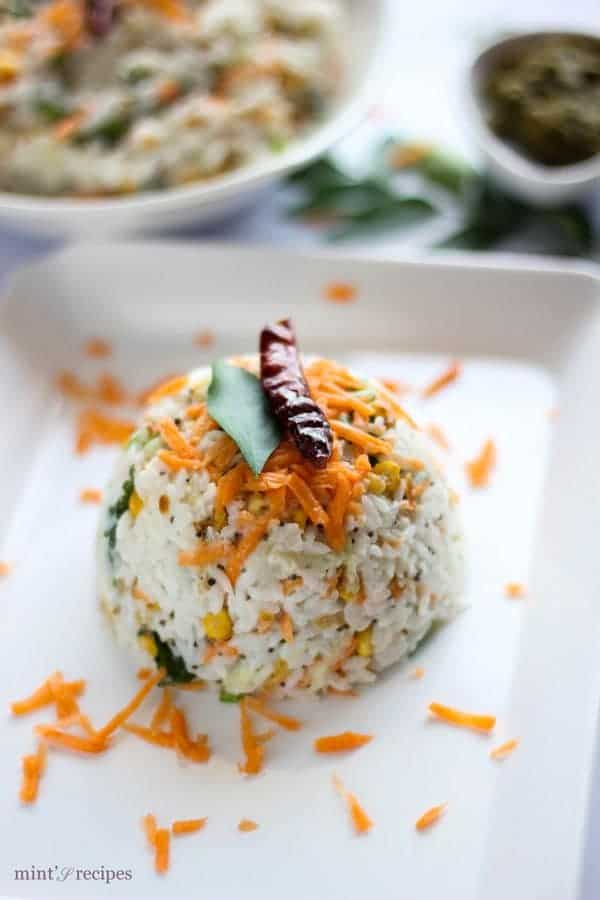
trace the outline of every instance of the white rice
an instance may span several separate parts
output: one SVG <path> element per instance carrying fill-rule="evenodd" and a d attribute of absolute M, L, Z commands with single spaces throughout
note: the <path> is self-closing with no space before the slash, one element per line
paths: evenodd
<path fill-rule="evenodd" d="M 149 0 L 135 0 L 120 7 L 111 31 L 99 40 L 86 37 L 73 48 L 63 48 L 56 33 L 32 7 L 30 18 L 17 18 L 0 11 L 0 189 L 11 191 L 52 195 L 108 195 L 160 189 L 209 178 L 278 151 L 317 121 L 337 92 L 343 67 L 342 39 L 344 20 L 342 0 L 182 0 L 189 11 L 189 21 L 172 20 L 153 10 Z M 56 132 L 59 123 L 80 112 L 84 117 L 67 139 Z M 179 95 L 161 101 L 161 89 L 170 83 L 178 86 Z M 27 6 L 30 0 L 14 0 Z"/>
<path fill-rule="evenodd" d="M 412 510 L 406 500 L 402 481 L 393 497 L 366 492 L 362 498 L 362 516 L 346 521 L 347 542 L 343 552 L 333 552 L 316 526 L 274 522 L 256 550 L 250 555 L 234 587 L 221 566 L 181 567 L 177 553 L 195 549 L 199 539 L 234 541 L 242 501 L 236 499 L 228 509 L 228 524 L 218 533 L 212 520 L 216 488 L 206 472 L 171 471 L 156 455 L 163 442 L 141 428 L 119 458 L 102 514 L 98 551 L 101 600 L 119 640 L 141 665 L 148 665 L 155 648 L 139 635 L 154 633 L 183 662 L 188 673 L 238 695 L 269 687 L 281 694 L 347 688 L 376 680 L 378 673 L 412 653 L 434 623 L 448 620 L 457 610 L 463 585 L 463 539 L 455 501 L 433 456 L 426 437 L 401 419 L 384 436 L 394 446 L 390 459 L 416 458 L 425 465 L 415 478 L 429 482 Z M 188 405 L 204 398 L 209 376 L 204 370 L 190 374 L 187 388 L 147 410 L 145 424 L 168 416 L 179 417 Z M 239 652 L 236 658 L 216 654 L 206 665 L 203 660 L 209 644 L 203 625 L 205 615 L 226 608 L 234 626 L 229 644 Z M 118 520 L 114 550 L 109 554 L 105 533 L 115 521 L 109 510 L 118 498 L 131 470 L 142 508 L 135 518 L 128 510 Z M 371 655 L 352 654 L 339 668 L 335 665 L 357 632 L 371 635 Z M 294 626 L 294 641 L 286 644 L 275 621 L 282 611 L 288 614 Z M 275 625 L 263 634 L 256 631 L 260 614 L 272 614 Z M 283 589 L 284 580 L 300 577 L 299 588 L 286 594 Z M 152 604 L 131 597 L 136 584 Z M 215 430 L 204 437 L 201 449 L 223 433 Z M 169 497 L 168 515 L 159 510 L 160 497 Z"/>

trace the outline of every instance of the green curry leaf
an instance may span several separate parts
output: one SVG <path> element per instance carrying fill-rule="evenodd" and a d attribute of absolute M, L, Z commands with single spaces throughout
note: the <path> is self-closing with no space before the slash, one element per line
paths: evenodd
<path fill-rule="evenodd" d="M 257 475 L 261 472 L 266 462 L 281 440 L 281 431 L 258 378 L 245 370 L 229 364 L 223 360 L 217 360 L 212 367 L 212 377 L 208 392 L 208 413 L 234 441 L 253 472 Z"/>

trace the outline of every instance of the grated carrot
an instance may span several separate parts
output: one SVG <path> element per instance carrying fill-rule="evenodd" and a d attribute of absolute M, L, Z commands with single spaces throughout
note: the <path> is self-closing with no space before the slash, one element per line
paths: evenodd
<path fill-rule="evenodd" d="M 214 514 L 215 522 L 220 523 L 225 521 L 225 509 L 237 496 L 241 489 L 244 483 L 251 473 L 249 468 L 245 462 L 242 462 L 230 470 L 218 480 L 215 501 L 215 507 Z"/>
<path fill-rule="evenodd" d="M 258 829 L 258 825 L 255 821 L 244 818 L 239 822 L 237 827 L 239 831 L 245 833 L 253 831 Z"/>
<path fill-rule="evenodd" d="M 247 706 L 251 710 L 262 717 L 273 722 L 288 731 L 296 731 L 301 729 L 302 724 L 298 719 L 279 713 L 266 705 L 256 697 L 246 696 L 243 701 Z"/>
<path fill-rule="evenodd" d="M 425 831 L 438 821 L 444 813 L 447 807 L 446 803 L 439 805 L 431 808 L 421 815 L 415 824 L 416 831 Z"/>
<path fill-rule="evenodd" d="M 294 471 L 289 478 L 289 487 L 310 520 L 316 525 L 325 525 L 328 521 L 328 515 L 316 498 L 307 483 Z"/>
<path fill-rule="evenodd" d="M 152 674 L 153 670 L 148 668 L 143 667 L 143 668 L 138 669 L 137 674 L 136 672 L 136 677 L 141 680 L 145 680 Z"/>
<path fill-rule="evenodd" d="M 69 682 L 63 682 L 61 673 L 57 672 L 47 680 L 28 697 L 12 703 L 10 708 L 13 715 L 23 715 L 48 705 L 57 701 L 57 691 L 61 691 L 73 697 L 80 696 L 85 690 L 86 684 L 84 680 Z"/>
<path fill-rule="evenodd" d="M 109 342 L 101 338 L 89 338 L 84 345 L 84 354 L 91 358 L 101 359 L 110 356 L 112 352 L 112 348 Z"/>
<path fill-rule="evenodd" d="M 465 470 L 470 483 L 473 488 L 483 488 L 489 485 L 492 472 L 496 465 L 497 459 L 496 447 L 492 440 L 488 439 L 483 446 L 479 454 L 472 461 L 465 463 Z"/>
<path fill-rule="evenodd" d="M 187 385 L 188 381 L 187 375 L 181 375 L 172 377 L 147 391 L 141 394 L 139 398 L 140 403 L 147 405 L 152 405 L 165 397 L 178 393 Z"/>
<path fill-rule="evenodd" d="M 325 286 L 324 293 L 325 299 L 330 302 L 340 304 L 347 304 L 356 300 L 357 296 L 357 290 L 355 286 L 349 283 L 343 282 L 332 282 Z"/>
<path fill-rule="evenodd" d="M 135 429 L 135 423 L 128 421 L 110 417 L 93 408 L 88 408 L 81 412 L 77 421 L 76 453 L 83 454 L 95 443 L 106 444 L 123 444 L 131 435 Z"/>
<path fill-rule="evenodd" d="M 292 619 L 286 612 L 281 614 L 279 622 L 280 626 L 280 632 L 283 639 L 286 643 L 292 643 L 294 640 L 294 631 Z"/>
<path fill-rule="evenodd" d="M 123 404 L 127 399 L 127 395 L 122 385 L 118 379 L 108 373 L 102 373 L 98 378 L 95 391 L 95 396 L 100 403 L 108 405 L 116 405 Z"/>
<path fill-rule="evenodd" d="M 335 788 L 345 800 L 355 832 L 358 834 L 366 834 L 373 826 L 373 822 L 360 804 L 356 796 L 347 790 L 339 778 L 335 774 L 332 779 Z"/>
<path fill-rule="evenodd" d="M 168 450 L 160 450 L 157 455 L 169 468 L 176 470 L 184 469 L 192 471 L 200 471 L 204 469 L 204 462 L 197 458 L 186 457 L 182 457 Z"/>
<path fill-rule="evenodd" d="M 417 667 L 410 673 L 410 677 L 416 680 L 420 680 L 424 677 L 425 673 L 425 669 L 421 667 Z"/>
<path fill-rule="evenodd" d="M 443 430 L 439 426 L 432 423 L 426 427 L 426 431 L 430 438 L 443 450 L 448 451 L 450 447 L 449 442 Z"/>
<path fill-rule="evenodd" d="M 240 771 L 245 774 L 257 774 L 262 770 L 264 757 L 264 747 L 256 740 L 256 735 L 253 729 L 248 706 L 248 698 L 243 698 L 239 703 L 240 711 L 241 739 L 245 759 L 243 764 L 238 764 Z"/>
<path fill-rule="evenodd" d="M 104 737 L 98 733 L 94 736 L 81 737 L 61 730 L 54 726 L 46 725 L 37 725 L 34 730 L 44 739 L 45 743 L 58 748 L 67 749 L 76 752 L 92 754 L 97 754 L 107 750 L 109 745 Z"/>
<path fill-rule="evenodd" d="M 510 739 L 497 747 L 492 749 L 489 754 L 492 759 L 497 760 L 502 760 L 514 752 L 517 748 L 519 744 L 519 739 Z"/>
<path fill-rule="evenodd" d="M 462 372 L 462 364 L 458 361 L 454 361 L 439 375 L 435 378 L 423 389 L 422 394 L 424 398 L 429 398 L 435 395 L 458 379 Z"/>
<path fill-rule="evenodd" d="M 453 725 L 469 728 L 480 731 L 487 732 L 491 732 L 495 726 L 496 718 L 490 715 L 473 714 L 465 712 L 435 702 L 431 702 L 428 708 L 430 713 L 439 719 Z"/>
<path fill-rule="evenodd" d="M 517 582 L 508 582 L 505 586 L 504 591 L 506 597 L 513 599 L 518 599 L 523 598 L 526 594 L 526 590 L 525 586 L 521 583 Z"/>
<path fill-rule="evenodd" d="M 102 493 L 99 489 L 89 488 L 85 488 L 80 491 L 80 498 L 81 502 L 86 503 L 96 504 L 101 502 L 102 498 Z"/>
<path fill-rule="evenodd" d="M 356 412 L 368 420 L 374 413 L 374 407 L 359 398 L 340 391 L 340 393 L 319 392 L 317 398 L 320 405 L 324 405 L 336 410 Z"/>
<path fill-rule="evenodd" d="M 170 733 L 162 731 L 158 732 L 154 732 L 150 728 L 133 723 L 125 722 L 122 729 L 153 745 L 168 749 L 174 749 L 175 743 L 174 737 Z"/>
<path fill-rule="evenodd" d="M 171 732 L 174 738 L 176 750 L 185 758 L 191 761 L 201 763 L 205 763 L 210 759 L 211 753 L 206 740 L 204 736 L 200 736 L 194 741 L 190 738 L 186 719 L 183 710 L 177 707 L 172 707 L 170 715 Z"/>
<path fill-rule="evenodd" d="M 155 844 L 157 828 L 157 823 L 155 815 L 150 813 L 142 817 L 142 827 L 147 838 L 149 844 L 151 848 L 154 848 Z"/>
<path fill-rule="evenodd" d="M 165 670 L 161 668 L 148 678 L 148 679 L 139 689 L 131 700 L 114 716 L 109 721 L 103 728 L 98 731 L 98 735 L 100 739 L 104 740 L 120 728 L 141 705 L 146 697 L 158 683 L 166 674 Z"/>
<path fill-rule="evenodd" d="M 314 747 L 317 752 L 326 754 L 333 753 L 344 752 L 357 749 L 369 743 L 372 739 L 372 735 L 361 734 L 347 731 L 339 734 L 317 738 L 314 742 Z"/>
<path fill-rule="evenodd" d="M 353 690 L 344 690 L 329 686 L 327 690 L 327 693 L 333 696 L 336 696 L 348 698 L 355 698 L 359 696 L 357 692 Z"/>
<path fill-rule="evenodd" d="M 162 690 L 162 696 L 160 702 L 156 708 L 151 719 L 150 726 L 150 730 L 154 733 L 158 732 L 166 721 L 168 721 L 172 707 L 172 699 L 170 687 L 164 687 Z"/>
<path fill-rule="evenodd" d="M 199 332 L 195 335 L 194 340 L 194 344 L 198 347 L 205 349 L 211 347 L 216 343 L 216 337 L 213 331 L 207 329 Z"/>
<path fill-rule="evenodd" d="M 272 519 L 270 513 L 257 521 L 255 526 L 244 534 L 242 538 L 229 557 L 226 566 L 226 572 L 232 584 L 235 584 L 243 568 L 245 561 L 258 545 L 262 538 L 267 532 Z"/>
<path fill-rule="evenodd" d="M 366 433 L 355 427 L 347 423 L 335 419 L 330 422 L 333 432 L 339 437 L 359 447 L 367 453 L 372 455 L 381 454 L 388 454 L 391 449 L 389 444 L 385 441 Z"/>
<path fill-rule="evenodd" d="M 197 458 L 198 454 L 196 450 L 183 436 L 172 418 L 165 418 L 158 423 L 159 433 L 169 449 L 173 451 L 177 456 L 187 458 Z"/>
<path fill-rule="evenodd" d="M 163 874 L 168 871 L 170 858 L 170 830 L 163 828 L 157 828 L 154 840 L 155 858 L 155 869 L 158 874 Z"/>
<path fill-rule="evenodd" d="M 171 823 L 171 830 L 174 835 L 181 835 L 195 833 L 201 830 L 205 827 L 207 820 L 206 816 L 205 818 L 184 820 L 177 820 Z"/>
<path fill-rule="evenodd" d="M 3 578 L 9 575 L 11 570 L 11 566 L 8 562 L 4 561 L 0 561 L 0 578 Z"/>
<path fill-rule="evenodd" d="M 35 802 L 38 794 L 41 777 L 45 771 L 47 754 L 45 744 L 39 740 L 37 750 L 35 754 L 27 755 L 22 758 L 22 768 L 23 776 L 19 795 L 20 799 L 23 804 L 31 804 Z"/>
<path fill-rule="evenodd" d="M 175 21 L 184 21 L 189 18 L 189 14 L 183 0 L 137 0 L 143 5 L 168 19 Z"/>
<path fill-rule="evenodd" d="M 177 684 L 177 690 L 187 692 L 192 692 L 194 693 L 207 689 L 207 683 L 200 679 L 199 679 L 192 682 L 186 683 Z"/>
<path fill-rule="evenodd" d="M 73 0 L 55 0 L 42 8 L 38 14 L 39 21 L 44 25 L 53 29 L 60 38 L 62 47 L 71 48 L 79 41 L 84 29 L 84 21 L 82 7 Z"/>
<path fill-rule="evenodd" d="M 218 541 L 211 543 L 201 543 L 193 551 L 180 551 L 178 557 L 178 562 L 180 566 L 203 566 L 211 564 L 227 558 L 231 551 L 231 546 L 223 541 Z"/>
<path fill-rule="evenodd" d="M 344 524 L 352 494 L 352 485 L 349 479 L 342 477 L 338 477 L 336 490 L 328 509 L 329 518 L 325 528 L 325 533 L 329 546 L 334 550 L 341 552 L 344 548 L 346 541 L 346 534 L 344 528 Z"/>

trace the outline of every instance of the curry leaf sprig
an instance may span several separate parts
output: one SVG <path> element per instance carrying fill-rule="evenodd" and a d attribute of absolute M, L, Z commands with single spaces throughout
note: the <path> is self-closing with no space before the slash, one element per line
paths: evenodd
<path fill-rule="evenodd" d="M 588 256 L 593 253 L 597 243 L 592 222 L 585 208 L 578 203 L 546 209 L 534 208 L 504 193 L 485 176 L 452 155 L 424 145 L 406 143 L 394 138 L 388 138 L 376 146 L 368 171 L 359 176 L 350 175 L 327 156 L 294 173 L 288 180 L 301 199 L 290 209 L 290 215 L 325 226 L 327 239 L 335 241 L 381 231 L 408 227 L 430 218 L 443 209 L 443 204 L 457 206 L 461 217 L 460 227 L 434 246 L 441 248 L 487 250 L 533 228 L 544 231 L 547 250 L 560 255 Z M 402 184 L 411 181 L 410 192 L 403 191 Z"/>
<path fill-rule="evenodd" d="M 236 443 L 242 455 L 255 475 L 260 474 L 266 462 L 281 441 L 281 431 L 277 421 L 271 410 L 259 379 L 254 375 L 246 370 L 230 364 L 223 360 L 217 360 L 212 367 L 212 375 L 207 397 L 207 405 L 209 414 Z"/>

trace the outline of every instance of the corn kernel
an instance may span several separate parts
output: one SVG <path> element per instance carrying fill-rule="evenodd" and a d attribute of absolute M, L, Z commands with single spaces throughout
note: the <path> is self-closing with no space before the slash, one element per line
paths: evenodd
<path fill-rule="evenodd" d="M 359 656 L 367 658 L 373 655 L 372 627 L 367 628 L 367 629 L 356 634 L 356 645 L 357 653 Z"/>
<path fill-rule="evenodd" d="M 383 495 L 386 491 L 387 484 L 385 479 L 376 474 L 369 474 L 368 483 L 368 492 L 378 495 Z"/>
<path fill-rule="evenodd" d="M 401 477 L 400 468 L 399 464 L 390 460 L 386 460 L 377 464 L 374 470 L 377 476 L 381 476 L 385 479 L 387 486 L 388 493 L 395 493 L 399 486 Z"/>
<path fill-rule="evenodd" d="M 155 658 L 158 652 L 158 648 L 155 640 L 151 635 L 147 634 L 143 634 L 138 637 L 138 643 L 140 647 L 144 650 L 153 658 Z"/>
<path fill-rule="evenodd" d="M 141 511 L 144 505 L 142 500 L 135 490 L 133 492 L 130 498 L 128 507 L 129 511 L 133 518 L 137 517 Z"/>
<path fill-rule="evenodd" d="M 217 613 L 209 613 L 204 616 L 203 625 L 205 631 L 206 637 L 212 640 L 225 641 L 231 637 L 233 629 L 233 624 L 228 612 L 224 607 Z"/>
<path fill-rule="evenodd" d="M 4 50 L 0 52 L 0 83 L 5 83 L 14 80 L 19 74 L 21 70 L 21 63 L 19 57 L 14 53 L 9 50 Z"/>

